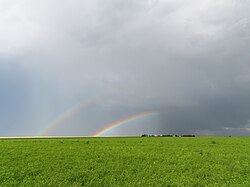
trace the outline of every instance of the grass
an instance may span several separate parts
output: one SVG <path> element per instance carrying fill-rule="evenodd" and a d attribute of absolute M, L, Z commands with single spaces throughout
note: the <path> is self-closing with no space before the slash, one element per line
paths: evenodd
<path fill-rule="evenodd" d="M 16 139 L 0 140 L 0 186 L 102 186 L 194 186 L 250 186 L 250 138 L 236 137 L 199 137 L 191 138 L 169 137 L 152 137 L 148 138 L 93 138 L 37 139 Z"/>

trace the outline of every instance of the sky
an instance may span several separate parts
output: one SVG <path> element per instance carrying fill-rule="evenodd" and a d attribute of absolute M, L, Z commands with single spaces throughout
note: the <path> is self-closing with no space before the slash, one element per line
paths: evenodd
<path fill-rule="evenodd" d="M 0 136 L 73 135 L 90 136 L 112 124 L 121 121 L 127 122 L 111 130 L 105 134 L 110 136 L 152 134 L 184 134 L 234 136 L 250 136 L 250 14 L 249 10 L 250 2 L 246 0 L 193 0 L 189 1 L 179 0 L 69 0 L 0 0 Z M 124 120 L 130 116 L 142 116 L 129 121 Z M 153 113 L 153 115 L 142 115 L 142 113 Z"/>

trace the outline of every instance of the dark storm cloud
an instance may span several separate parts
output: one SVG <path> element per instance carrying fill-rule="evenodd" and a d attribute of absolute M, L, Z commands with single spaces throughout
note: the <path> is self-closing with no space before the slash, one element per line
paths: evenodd
<path fill-rule="evenodd" d="M 199 131 L 213 131 L 214 134 L 219 134 L 221 135 L 230 134 L 229 129 L 233 128 L 241 130 L 247 126 L 249 119 L 249 113 L 250 109 L 249 96 L 241 93 L 240 94 L 230 95 L 224 95 L 223 97 L 215 98 L 216 97 L 203 99 L 203 101 L 197 105 L 185 107 L 178 107 L 166 110 L 162 114 L 160 119 L 162 124 L 161 129 L 166 132 L 170 131 L 175 134 L 176 130 L 180 133 L 195 133 Z M 228 128 L 227 132 L 224 130 Z"/>
<path fill-rule="evenodd" d="M 31 96 L 28 102 L 32 103 L 32 108 L 29 126 L 33 133 L 40 129 L 44 129 L 51 120 L 81 100 L 87 101 L 96 97 L 102 99 L 69 120 L 60 129 L 61 134 L 68 132 L 73 135 L 81 133 L 85 135 L 91 134 L 108 124 L 133 114 L 148 111 L 157 111 L 158 115 L 154 117 L 156 125 L 148 127 L 152 132 L 167 133 L 227 134 L 244 135 L 249 134 L 250 105 L 249 101 L 250 71 L 249 55 L 250 39 L 249 3 L 245 1 L 226 1 L 196 0 L 185 2 L 181 0 L 175 1 L 152 0 L 106 1 L 93 0 L 89 1 L 27 1 L 2 1 L 0 6 L 5 8 L 0 17 L 0 25 L 2 29 L 0 33 L 0 52 L 1 58 L 10 59 L 24 69 L 31 80 L 27 89 L 18 85 L 8 88 L 22 91 L 27 90 Z M 7 121 L 2 129 L 8 129 Z M 22 100 L 17 95 L 14 100 Z"/>

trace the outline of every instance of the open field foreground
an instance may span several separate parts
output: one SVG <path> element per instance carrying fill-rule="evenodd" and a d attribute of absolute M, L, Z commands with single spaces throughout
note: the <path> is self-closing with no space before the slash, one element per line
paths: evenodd
<path fill-rule="evenodd" d="M 139 138 L 87 138 L 31 139 L 0 139 L 0 186 L 250 186 L 250 138 L 230 137 L 199 137 L 191 138 L 169 137 L 155 137 Z"/>

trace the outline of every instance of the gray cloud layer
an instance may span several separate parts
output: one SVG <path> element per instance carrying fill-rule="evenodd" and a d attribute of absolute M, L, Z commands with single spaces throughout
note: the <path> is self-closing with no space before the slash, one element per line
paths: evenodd
<path fill-rule="evenodd" d="M 0 76 L 1 126 L 2 135 L 26 135 L 35 134 L 45 128 L 50 121 L 75 103 L 95 97 L 103 98 L 92 106 L 80 112 L 53 133 L 57 134 L 80 135 L 89 135 L 110 123 L 130 115 L 146 111 L 158 111 L 158 115 L 147 120 L 142 120 L 145 125 L 140 125 L 140 129 L 135 132 L 132 127 L 118 129 L 113 133 L 130 135 L 144 132 L 151 133 L 191 133 L 213 135 L 249 135 L 250 105 L 250 72 L 249 53 L 250 15 L 248 9 L 250 3 L 246 1 L 227 0 L 215 1 L 210 0 L 176 1 L 151 0 L 103 1 L 98 0 L 84 1 L 77 0 L 73 1 L 30 1 L 0 0 Z"/>

